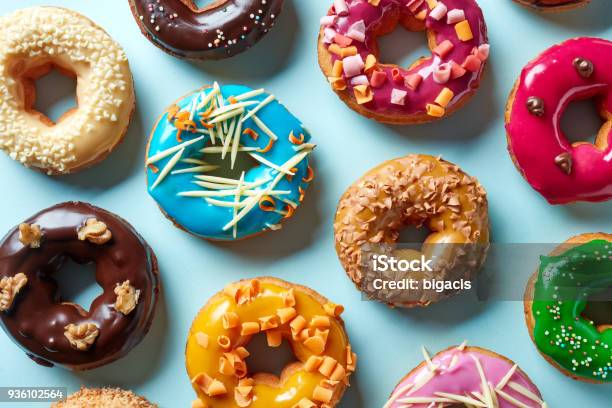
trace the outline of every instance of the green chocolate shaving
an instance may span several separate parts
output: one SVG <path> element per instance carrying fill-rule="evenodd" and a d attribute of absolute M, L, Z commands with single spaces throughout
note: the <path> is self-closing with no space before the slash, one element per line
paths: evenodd
<path fill-rule="evenodd" d="M 612 382 L 612 328 L 600 332 L 591 321 L 581 316 L 585 308 L 589 297 L 605 291 L 612 286 L 612 243 L 602 240 L 595 240 L 585 244 L 571 248 L 559 256 L 542 257 L 535 289 L 532 310 L 535 319 L 534 336 L 536 345 L 542 353 L 548 356 L 560 366 L 576 376 L 601 382 Z"/>

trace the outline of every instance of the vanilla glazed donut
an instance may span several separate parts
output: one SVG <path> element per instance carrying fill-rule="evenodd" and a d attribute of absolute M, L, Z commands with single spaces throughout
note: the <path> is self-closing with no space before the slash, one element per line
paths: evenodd
<path fill-rule="evenodd" d="M 116 388 L 88 388 L 82 387 L 79 391 L 72 394 L 63 400 L 52 404 L 50 408 L 120 408 L 157 408 L 157 405 L 150 402 L 143 397 L 134 394 L 133 392 Z"/>
<path fill-rule="evenodd" d="M 538 11 L 547 12 L 557 12 L 569 10 L 588 5 L 592 0 L 513 0 L 516 2 L 524 6 L 532 8 Z"/>
<path fill-rule="evenodd" d="M 131 73 L 126 55 L 120 46 L 102 29 L 86 17 L 67 9 L 52 7 L 33 7 L 20 10 L 0 18 L 0 135 L 0 148 L 12 158 L 29 167 L 35 168 L 52 175 L 72 173 L 97 163 L 105 158 L 119 143 L 126 133 L 135 104 L 135 98 Z M 77 107 L 65 113 L 56 123 L 33 108 L 36 95 L 34 80 L 49 72 L 54 66 L 64 73 L 77 78 Z"/>
<path fill-rule="evenodd" d="M 459 346 L 451 347 L 430 357 L 426 349 L 422 348 L 425 360 L 404 377 L 394 390 L 383 408 L 401 408 L 457 407 L 461 406 L 495 408 L 548 408 L 539 390 L 526 373 L 521 370 L 517 364 L 507 358 L 492 351 L 478 347 L 467 346 L 465 342 Z"/>
<path fill-rule="evenodd" d="M 357 358 L 351 348 L 341 315 L 344 310 L 342 306 L 332 303 L 312 289 L 270 277 L 263 277 L 239 281 L 229 285 L 211 298 L 194 319 L 187 342 L 186 351 L 186 368 L 193 387 L 199 398 L 192 403 L 193 408 L 249 407 L 254 408 L 297 408 L 336 407 L 349 384 L 349 378 L 356 368 Z M 284 339 L 290 343 L 296 360 L 284 368 L 279 378 L 271 374 L 250 372 L 246 359 L 250 354 L 248 346 L 253 337 L 258 334 L 265 335 L 269 347 L 279 347 Z"/>
<path fill-rule="evenodd" d="M 587 305 L 588 298 L 607 291 L 612 285 L 612 234 L 600 233 L 589 233 L 573 237 L 553 250 L 551 254 L 541 257 L 540 265 L 527 284 L 524 299 L 524 309 L 527 327 L 531 338 L 541 354 L 549 363 L 566 375 L 576 380 L 592 383 L 612 383 L 612 324 L 596 324 L 583 314 Z"/>
<path fill-rule="evenodd" d="M 20 346 L 33 361 L 44 366 L 58 365 L 74 370 L 93 369 L 112 362 L 124 356 L 142 340 L 151 326 L 160 289 L 157 264 L 154 253 L 141 236 L 124 220 L 109 212 L 86 203 L 66 202 L 43 210 L 10 231 L 0 243 L 0 325 L 16 344 Z M 57 282 L 53 276 L 70 259 L 79 264 L 95 263 L 96 267 L 96 280 L 103 290 L 86 311 L 82 306 L 62 299 Z"/>
<path fill-rule="evenodd" d="M 414 124 L 434 121 L 450 115 L 466 103 L 476 92 L 489 55 L 489 48 L 486 25 L 482 11 L 475 0 L 447 0 L 441 1 L 427 0 L 335 0 L 333 6 L 322 20 L 318 43 L 318 53 L 319 65 L 336 93 L 350 108 L 363 115 L 381 122 L 393 124 Z M 426 31 L 432 55 L 418 60 L 407 69 L 396 65 L 378 62 L 379 51 L 376 38 L 394 30 L 398 23 L 410 31 Z"/>
<path fill-rule="evenodd" d="M 199 237 L 212 240 L 235 240 L 250 237 L 266 231 L 281 229 L 283 220 L 290 218 L 303 200 L 307 189 L 315 175 L 309 164 L 309 156 L 315 146 L 310 142 L 311 136 L 298 119 L 271 94 L 262 89 L 254 89 L 241 85 L 222 85 L 215 83 L 180 98 L 161 115 L 151 134 L 146 155 L 146 174 L 149 194 L 155 199 L 162 212 L 179 228 Z M 220 176 L 213 173 L 221 166 L 226 170 L 233 170 L 239 154 L 252 160 L 253 166 L 233 178 L 224 173 Z M 223 161 L 215 166 L 210 162 L 219 155 Z"/>
<path fill-rule="evenodd" d="M 599 202 L 612 199 L 612 71 L 610 67 L 612 51 L 612 41 L 595 38 L 576 38 L 554 46 L 544 52 L 525 67 L 511 92 L 507 105 L 505 119 L 509 152 L 517 168 L 530 185 L 552 204 L 563 204 L 579 201 Z M 594 143 L 582 142 L 571 143 L 564 134 L 560 122 L 566 108 L 571 102 L 588 98 L 596 98 L 601 116 L 604 121 Z"/>
<path fill-rule="evenodd" d="M 138 25 L 147 39 L 165 52 L 178 57 L 189 59 L 216 60 L 231 57 L 252 47 L 269 32 L 282 10 L 284 0 L 215 0 L 200 9 L 194 0 L 129 0 L 130 7 Z"/>
<path fill-rule="evenodd" d="M 489 242 L 488 204 L 485 191 L 476 178 L 468 176 L 456 165 L 432 156 L 414 154 L 386 162 L 369 171 L 349 187 L 339 201 L 334 223 L 336 252 L 348 276 L 366 296 L 393 306 L 407 307 L 426 306 L 453 295 L 469 287 L 447 288 L 440 292 L 430 291 L 423 287 L 401 293 L 377 289 L 373 286 L 377 278 L 392 280 L 414 279 L 422 281 L 426 279 L 452 282 L 473 281 L 485 260 Z M 433 260 L 432 271 L 414 271 L 383 274 L 373 269 L 371 259 L 373 255 L 385 255 L 399 259 L 411 259 L 423 256 Z M 407 225 L 425 226 L 431 230 L 420 251 L 396 247 L 400 230 Z"/>

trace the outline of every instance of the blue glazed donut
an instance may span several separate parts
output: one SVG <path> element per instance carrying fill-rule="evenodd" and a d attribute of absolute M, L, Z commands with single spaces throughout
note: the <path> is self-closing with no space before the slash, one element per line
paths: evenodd
<path fill-rule="evenodd" d="M 166 216 L 177 226 L 199 237 L 216 240 L 232 240 L 245 238 L 269 230 L 278 230 L 283 219 L 291 216 L 304 198 L 304 193 L 313 176 L 308 158 L 314 147 L 310 142 L 311 137 L 300 121 L 270 94 L 261 89 L 254 89 L 240 85 L 220 86 L 216 83 L 187 95 L 168 108 L 160 117 L 151 134 L 147 149 L 146 170 L 148 190 Z M 238 155 L 249 155 L 253 160 L 255 166 L 242 172 L 238 179 L 214 175 L 219 166 L 209 163 L 211 155 L 221 155 L 221 165 L 233 168 Z"/>

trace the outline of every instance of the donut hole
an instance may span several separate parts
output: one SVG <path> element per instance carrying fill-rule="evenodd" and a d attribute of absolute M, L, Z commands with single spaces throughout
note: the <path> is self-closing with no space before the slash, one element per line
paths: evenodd
<path fill-rule="evenodd" d="M 22 97 L 24 109 L 37 117 L 40 121 L 49 126 L 54 126 L 75 110 L 78 104 L 77 97 L 77 76 L 73 71 L 51 62 L 40 63 L 32 62 L 28 65 L 25 61 L 20 61 L 12 66 L 13 75 L 22 86 Z"/>
<path fill-rule="evenodd" d="M 247 173 L 251 169 L 257 166 L 258 162 L 247 154 L 239 151 L 237 154 L 233 169 L 231 166 L 231 154 L 229 151 L 223 160 L 220 153 L 216 153 L 208 154 L 203 157 L 203 160 L 212 165 L 219 166 L 216 170 L 206 173 L 208 175 L 229 178 L 238 180 L 243 172 Z"/>
<path fill-rule="evenodd" d="M 432 232 L 430 229 L 425 226 L 418 227 L 411 224 L 404 226 L 404 228 L 400 229 L 399 234 L 397 241 L 398 244 L 422 244 Z"/>
<path fill-rule="evenodd" d="M 603 329 L 612 328 L 612 300 L 612 287 L 611 287 L 595 295 L 590 296 L 587 300 L 585 307 L 581 315 L 584 318 L 592 322 L 593 325 L 603 331 Z"/>
<path fill-rule="evenodd" d="M 248 345 L 250 355 L 246 360 L 249 372 L 249 375 L 256 374 L 262 374 L 273 375 L 280 379 L 284 368 L 296 361 L 292 350 L 285 338 L 279 347 L 268 347 L 266 336 L 262 334 L 255 335 Z"/>
<path fill-rule="evenodd" d="M 81 264 L 70 258 L 66 258 L 59 269 L 49 277 L 55 281 L 57 285 L 56 295 L 58 303 L 69 303 L 73 304 L 82 310 L 82 312 L 87 313 L 95 299 L 103 293 L 103 289 L 99 286 L 96 280 L 96 265 L 92 262 Z"/>
<path fill-rule="evenodd" d="M 599 101 L 588 97 L 575 100 L 569 103 L 562 115 L 560 125 L 563 132 L 568 141 L 573 144 L 580 143 L 585 143 L 596 144 L 597 137 L 604 123 L 604 121 L 598 111 Z"/>
<path fill-rule="evenodd" d="M 393 13 L 387 13 L 384 20 L 371 32 L 370 47 L 374 55 L 376 55 L 381 64 L 392 64 L 404 67 L 409 68 L 425 58 L 430 58 L 431 54 L 431 43 L 428 35 L 423 35 L 422 32 L 426 30 L 424 22 L 415 19 L 413 15 L 408 12 L 400 13 L 399 8 Z M 398 44 L 403 44 L 399 48 Z"/>
<path fill-rule="evenodd" d="M 395 30 L 380 36 L 375 39 L 376 43 L 377 55 L 382 64 L 392 64 L 408 68 L 421 59 L 428 58 L 431 53 L 426 36 L 416 33 L 417 30 L 410 30 L 396 22 Z M 403 44 L 399 48 L 398 44 Z"/>

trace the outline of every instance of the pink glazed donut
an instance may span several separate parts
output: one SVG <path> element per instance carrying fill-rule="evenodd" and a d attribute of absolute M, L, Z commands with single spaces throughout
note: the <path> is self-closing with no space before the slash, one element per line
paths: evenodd
<path fill-rule="evenodd" d="M 494 352 L 478 347 L 469 347 L 464 344 L 449 348 L 430 358 L 423 347 L 425 360 L 400 381 L 383 408 L 402 408 L 407 407 L 418 408 L 468 406 L 472 407 L 525 408 L 544 408 L 548 407 L 538 389 L 526 374 L 512 361 Z"/>
<path fill-rule="evenodd" d="M 563 204 L 578 201 L 604 201 L 612 198 L 612 42 L 595 38 L 576 38 L 550 48 L 525 67 L 509 98 L 506 111 L 506 126 L 509 151 L 516 166 L 531 186 L 553 204 Z M 573 101 L 596 97 L 601 115 L 605 122 L 597 136 L 594 144 L 586 142 L 569 143 L 560 126 L 560 121 L 566 107 Z"/>
<path fill-rule="evenodd" d="M 472 97 L 478 87 L 489 53 L 486 24 L 481 10 L 475 0 L 335 0 L 327 15 L 322 18 L 318 49 L 319 65 L 336 93 L 350 108 L 367 117 L 389 124 L 413 124 L 433 121 L 449 115 L 457 110 Z M 409 31 L 426 31 L 432 56 L 420 58 L 407 69 L 396 65 L 380 63 L 377 38 L 394 30 L 398 23 Z"/>

